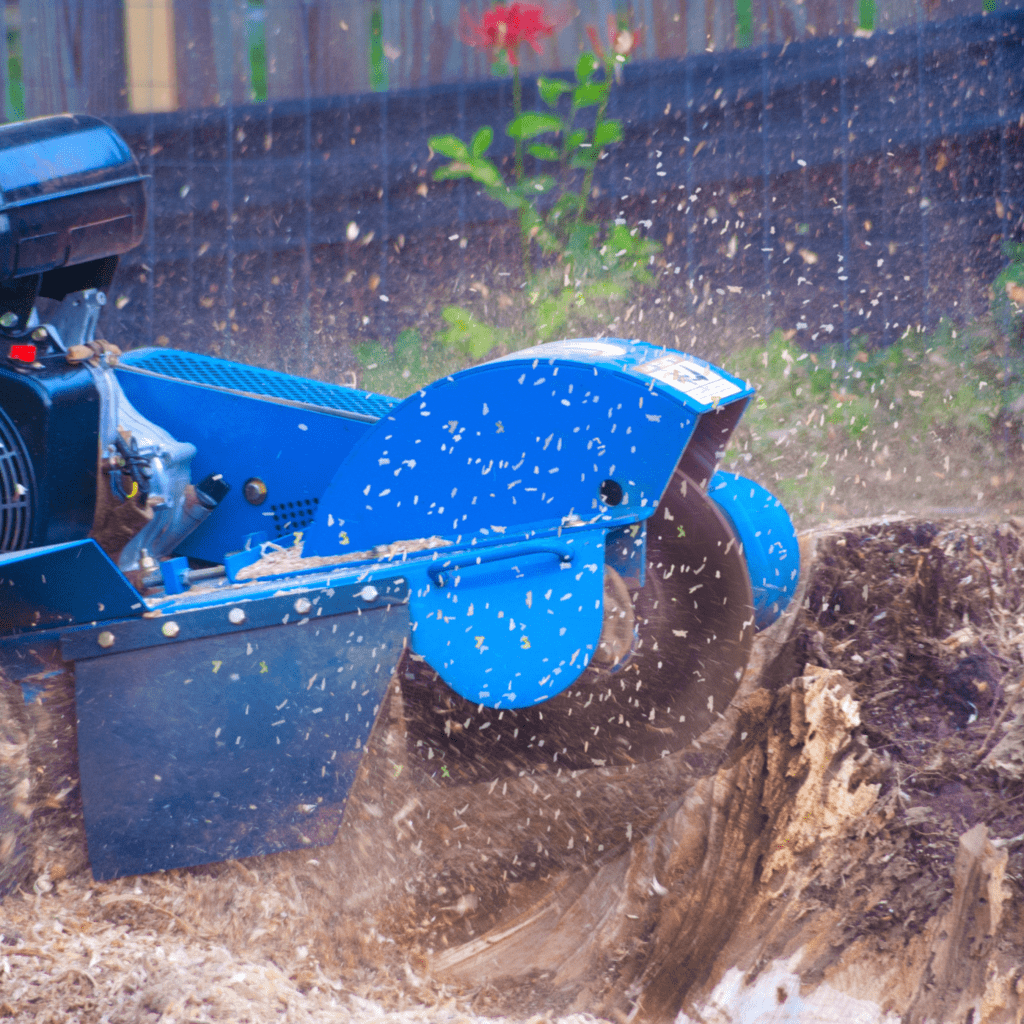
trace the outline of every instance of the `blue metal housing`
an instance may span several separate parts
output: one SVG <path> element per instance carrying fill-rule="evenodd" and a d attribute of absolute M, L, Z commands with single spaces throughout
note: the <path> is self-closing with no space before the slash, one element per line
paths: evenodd
<path fill-rule="evenodd" d="M 387 601 L 363 608 L 357 591 L 311 589 L 305 599 L 317 602 L 310 617 L 295 615 L 293 598 L 277 599 L 278 609 L 267 622 L 268 602 L 232 604 L 248 611 L 244 630 L 221 615 L 219 629 L 199 612 L 164 620 L 145 620 L 155 643 L 137 635 L 135 647 L 118 635 L 113 646 L 121 652 L 105 656 L 96 630 L 66 638 L 63 654 L 76 664 L 79 763 L 90 861 L 95 878 L 107 878 L 331 842 L 339 827 L 348 793 L 408 633 L 408 610 L 402 602 L 404 586 L 391 586 Z M 170 651 L 159 628 L 170 620 L 181 628 Z"/>
<path fill-rule="evenodd" d="M 149 348 L 125 354 L 116 372 L 119 383 L 132 404 L 179 439 L 196 445 L 193 474 L 198 480 L 210 473 L 222 474 L 232 489 L 213 515 L 180 545 L 177 554 L 222 563 L 225 553 L 238 549 L 245 535 L 264 530 L 271 539 L 288 537 L 312 524 L 321 498 L 340 463 L 380 417 L 398 403 L 396 399 L 187 352 Z M 244 495 L 244 483 L 257 478 L 266 486 L 267 497 L 260 505 L 249 504 Z"/>
<path fill-rule="evenodd" d="M 0 232 L 0 280 L 6 281 L 124 253 L 140 243 L 145 225 L 144 178 L 129 147 L 113 128 L 89 114 L 64 114 L 0 126 L 0 212 L 3 216 L 3 228 Z"/>
<path fill-rule="evenodd" d="M 3 685 L 21 685 L 26 699 L 45 700 L 41 679 L 68 698 L 73 670 L 79 766 L 90 860 L 100 879 L 332 841 L 362 756 L 393 684 L 400 696 L 410 768 L 450 756 L 460 783 L 500 771 L 582 769 L 650 760 L 697 744 L 731 699 L 747 664 L 753 630 L 773 621 L 797 584 L 798 556 L 791 525 L 779 503 L 758 486 L 715 470 L 753 389 L 695 356 L 626 339 L 573 339 L 527 349 L 434 382 L 404 401 L 180 351 L 146 348 L 123 357 L 94 334 L 118 255 L 139 242 L 145 217 L 144 176 L 118 133 L 93 117 L 65 115 L 0 128 L 0 282 L 5 298 L 0 377 L 0 663 Z M 62 302 L 45 325 L 37 322 L 39 295 Z"/>
<path fill-rule="evenodd" d="M 718 440 L 698 428 L 707 420 L 720 420 L 730 431 L 754 389 L 688 354 L 666 351 L 638 341 L 578 339 L 528 349 L 432 383 L 388 412 L 341 462 L 305 538 L 308 553 L 324 555 L 363 549 L 398 539 L 438 535 L 456 540 L 576 519 L 612 527 L 649 518 L 680 458 L 696 463 L 717 461 L 704 448 Z"/>

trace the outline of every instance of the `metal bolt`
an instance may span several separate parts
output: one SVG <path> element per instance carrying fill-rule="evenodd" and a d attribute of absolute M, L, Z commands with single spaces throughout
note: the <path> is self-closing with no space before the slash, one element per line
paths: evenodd
<path fill-rule="evenodd" d="M 266 484 L 260 478 L 254 477 L 247 480 L 243 486 L 243 495 L 246 501 L 252 505 L 257 506 L 261 505 L 266 499 L 268 492 Z"/>
<path fill-rule="evenodd" d="M 242 608 L 237 607 L 230 609 L 228 616 L 229 622 L 235 625 L 239 625 L 246 621 L 246 616 L 245 612 Z"/>
<path fill-rule="evenodd" d="M 177 622 L 173 621 L 167 621 L 161 626 L 161 631 L 164 636 L 170 638 L 176 637 L 180 633 L 180 628 Z"/>
<path fill-rule="evenodd" d="M 44 341 L 48 336 L 47 331 L 45 327 L 39 326 L 32 332 L 31 336 L 34 341 Z"/>
<path fill-rule="evenodd" d="M 359 596 L 364 602 L 371 602 L 376 600 L 379 596 L 379 592 L 376 587 L 368 584 L 359 591 L 357 596 Z"/>
<path fill-rule="evenodd" d="M 0 326 L 7 328 L 12 327 L 18 323 L 19 318 L 14 312 L 8 311 L 3 314 L 0 318 Z"/>
<path fill-rule="evenodd" d="M 109 648 L 115 643 L 115 637 L 113 633 L 109 631 L 102 631 L 97 638 L 97 643 L 103 648 Z"/>
<path fill-rule="evenodd" d="M 307 597 L 298 597 L 295 601 L 293 606 L 296 612 L 301 615 L 307 614 L 312 609 L 312 603 Z"/>

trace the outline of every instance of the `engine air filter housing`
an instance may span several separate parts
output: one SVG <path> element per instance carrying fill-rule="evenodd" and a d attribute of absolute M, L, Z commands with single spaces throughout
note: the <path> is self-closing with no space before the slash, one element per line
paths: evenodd
<path fill-rule="evenodd" d="M 119 255 L 141 242 L 145 219 L 144 178 L 130 149 L 113 128 L 91 115 L 63 114 L 0 127 L 0 282 Z"/>

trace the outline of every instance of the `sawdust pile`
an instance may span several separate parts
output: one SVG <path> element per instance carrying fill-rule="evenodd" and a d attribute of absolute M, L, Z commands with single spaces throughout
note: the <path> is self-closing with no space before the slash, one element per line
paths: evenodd
<path fill-rule="evenodd" d="M 29 866 L 0 909 L 0 1013 L 17 1020 L 296 1020 L 376 1019 L 454 1021 L 475 1015 L 596 1014 L 610 1021 L 770 1021 L 787 1019 L 1012 1022 L 1024 1021 L 1024 686 L 1024 523 L 877 522 L 824 531 L 801 540 L 807 573 L 799 605 L 762 638 L 737 699 L 696 750 L 649 765 L 517 778 L 456 788 L 418 773 L 406 757 L 397 687 L 379 721 L 336 844 L 325 848 L 100 884 L 74 866 L 67 833 L 24 839 Z M 73 814 L 74 793 L 53 809 L 34 811 L 32 825 Z"/>

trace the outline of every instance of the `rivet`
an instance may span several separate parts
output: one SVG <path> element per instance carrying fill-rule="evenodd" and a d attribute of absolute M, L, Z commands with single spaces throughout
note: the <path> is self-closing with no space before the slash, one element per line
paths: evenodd
<path fill-rule="evenodd" d="M 172 638 L 178 635 L 181 629 L 176 621 L 167 621 L 162 625 L 161 630 L 162 633 L 165 637 Z"/>
<path fill-rule="evenodd" d="M 31 336 L 34 341 L 43 341 L 48 337 L 46 327 L 39 326 L 32 332 Z"/>
<path fill-rule="evenodd" d="M 109 631 L 102 631 L 97 638 L 97 643 L 103 648 L 109 648 L 115 643 L 115 637 L 113 633 Z"/>
<path fill-rule="evenodd" d="M 366 585 L 358 592 L 358 596 L 365 602 L 371 602 L 376 600 L 380 594 L 377 588 L 371 585 Z"/>
<path fill-rule="evenodd" d="M 293 607 L 298 614 L 306 614 L 312 609 L 312 603 L 307 597 L 300 597 L 295 600 Z"/>
<path fill-rule="evenodd" d="M 238 607 L 230 609 L 228 616 L 229 622 L 235 625 L 242 624 L 246 619 L 246 615 L 243 609 Z"/>
<path fill-rule="evenodd" d="M 0 318 L 0 326 L 7 327 L 7 328 L 12 327 L 18 323 L 19 318 L 15 313 L 8 311 L 3 314 Z"/>

